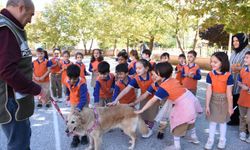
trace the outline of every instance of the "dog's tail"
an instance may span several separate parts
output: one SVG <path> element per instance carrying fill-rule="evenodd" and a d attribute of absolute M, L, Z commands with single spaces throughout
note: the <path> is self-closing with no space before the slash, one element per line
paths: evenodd
<path fill-rule="evenodd" d="M 148 134 L 149 130 L 149 128 L 148 127 L 140 116 L 138 116 L 139 122 L 138 120 L 138 124 L 139 132 L 143 135 Z"/>

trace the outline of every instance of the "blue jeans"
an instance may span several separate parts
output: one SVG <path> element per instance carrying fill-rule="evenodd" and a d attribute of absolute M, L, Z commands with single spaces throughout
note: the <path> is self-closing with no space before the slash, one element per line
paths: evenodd
<path fill-rule="evenodd" d="M 11 114 L 12 118 L 11 122 L 1 125 L 5 135 L 6 135 L 8 144 L 7 147 L 8 150 L 30 150 L 30 144 L 31 132 L 30 123 L 29 119 L 28 119 L 21 121 L 16 121 L 15 118 L 15 113 L 17 109 L 17 104 L 14 99 L 15 98 L 9 98 L 9 100 L 7 104 L 7 107 Z"/>

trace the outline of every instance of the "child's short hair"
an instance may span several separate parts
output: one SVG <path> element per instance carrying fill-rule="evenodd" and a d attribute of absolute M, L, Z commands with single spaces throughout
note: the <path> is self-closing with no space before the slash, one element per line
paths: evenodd
<path fill-rule="evenodd" d="M 161 62 L 157 64 L 156 63 L 155 70 L 155 71 L 158 75 L 167 79 L 170 77 L 173 71 L 173 69 L 172 65 L 168 62 Z"/>
<path fill-rule="evenodd" d="M 63 51 L 62 56 L 66 54 L 69 56 L 70 56 L 70 52 L 68 50 L 64 50 L 66 51 Z"/>
<path fill-rule="evenodd" d="M 71 79 L 72 78 L 78 78 L 80 75 L 80 69 L 77 65 L 73 64 L 69 66 L 68 65 L 66 72 L 67 72 L 67 76 Z"/>
<path fill-rule="evenodd" d="M 142 64 L 144 68 L 148 67 L 149 68 L 148 71 L 152 71 L 152 66 L 149 61 L 145 60 L 146 59 L 141 59 L 136 62 L 138 62 Z"/>
<path fill-rule="evenodd" d="M 182 58 L 186 59 L 186 58 L 185 54 L 181 54 L 177 57 L 180 58 Z"/>
<path fill-rule="evenodd" d="M 142 54 L 145 54 L 149 56 L 150 57 L 151 55 L 151 51 L 148 49 L 144 49 L 146 50 L 143 50 Z"/>
<path fill-rule="evenodd" d="M 192 54 L 195 58 L 197 56 L 197 52 L 193 50 L 192 50 L 188 52 L 188 54 Z"/>
<path fill-rule="evenodd" d="M 250 55 L 250 51 L 248 51 L 244 54 L 246 55 Z"/>
<path fill-rule="evenodd" d="M 169 53 L 165 52 L 162 54 L 161 54 L 160 58 L 165 57 L 167 57 L 169 60 L 170 56 Z"/>
<path fill-rule="evenodd" d="M 53 52 L 58 51 L 61 53 L 61 52 L 60 48 L 55 48 L 54 47 Z"/>
<path fill-rule="evenodd" d="M 118 53 L 117 56 L 118 57 L 122 57 L 127 60 L 128 58 L 128 53 L 126 51 L 122 51 Z"/>
<path fill-rule="evenodd" d="M 124 63 L 120 64 L 117 65 L 115 71 L 116 69 L 116 73 L 122 72 L 127 73 L 128 73 L 128 65 Z"/>
<path fill-rule="evenodd" d="M 83 58 L 84 57 L 83 53 L 79 52 L 78 51 L 75 55 L 75 59 L 77 59 L 78 54 L 79 55 Z"/>
<path fill-rule="evenodd" d="M 211 55 L 214 56 L 221 62 L 222 65 L 221 68 L 221 72 L 228 72 L 230 68 L 230 64 L 227 54 L 223 52 L 216 52 Z"/>
<path fill-rule="evenodd" d="M 136 60 L 139 60 L 139 56 L 137 50 L 131 50 L 129 54 L 132 56 L 134 56 Z"/>
<path fill-rule="evenodd" d="M 44 52 L 44 49 L 40 47 L 35 50 L 38 52 Z"/>
<path fill-rule="evenodd" d="M 110 66 L 108 62 L 104 61 L 103 61 L 99 63 L 98 68 L 98 72 L 101 74 L 109 73 L 110 71 Z"/>

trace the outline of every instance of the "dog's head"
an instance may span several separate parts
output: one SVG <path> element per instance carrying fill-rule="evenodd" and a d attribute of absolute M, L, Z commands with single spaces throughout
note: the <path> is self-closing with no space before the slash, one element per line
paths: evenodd
<path fill-rule="evenodd" d="M 67 117 L 66 123 L 67 127 L 66 131 L 64 131 L 68 134 L 76 133 L 79 132 L 79 128 L 81 127 L 81 122 L 80 124 L 81 120 L 81 116 L 80 112 L 74 111 L 75 112 L 71 112 Z"/>

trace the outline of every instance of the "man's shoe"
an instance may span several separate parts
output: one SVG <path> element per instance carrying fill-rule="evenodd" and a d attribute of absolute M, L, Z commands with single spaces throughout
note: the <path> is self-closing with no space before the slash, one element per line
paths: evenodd
<path fill-rule="evenodd" d="M 43 107 L 42 106 L 42 104 L 38 103 L 37 106 L 39 108 Z"/>
<path fill-rule="evenodd" d="M 163 139 L 164 137 L 164 133 L 160 132 L 158 132 L 157 137 L 159 139 Z"/>
<path fill-rule="evenodd" d="M 51 106 L 49 102 L 48 104 L 44 105 L 48 108 Z"/>

